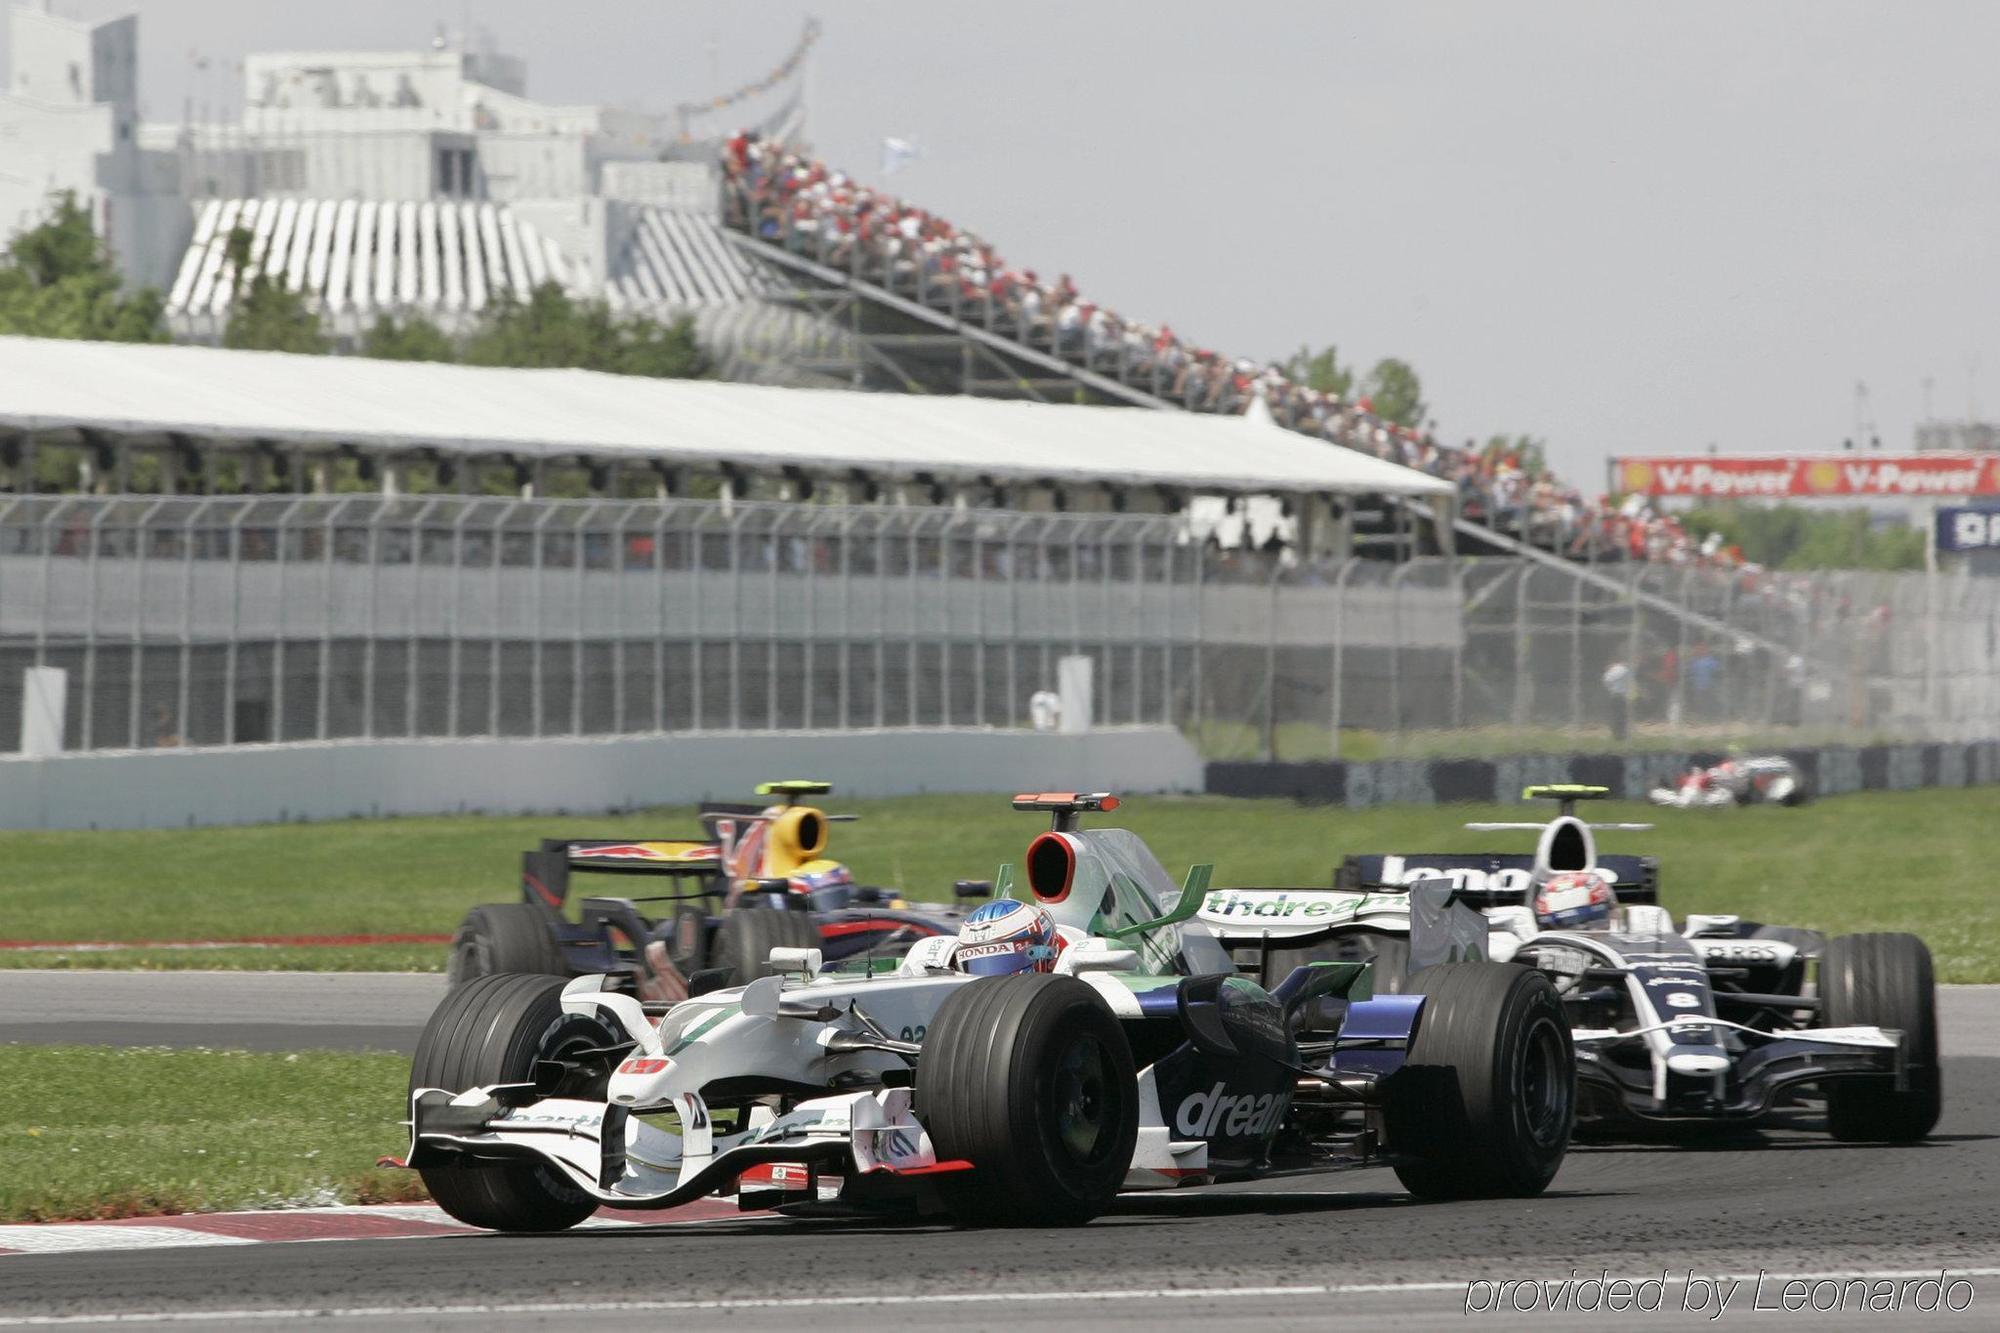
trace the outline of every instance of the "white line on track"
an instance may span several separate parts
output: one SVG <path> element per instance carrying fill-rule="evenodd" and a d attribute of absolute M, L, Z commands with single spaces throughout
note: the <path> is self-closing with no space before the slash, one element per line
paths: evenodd
<path fill-rule="evenodd" d="M 0 1328 L 356 1319 L 584 1315 L 874 1307 L 931 1307 L 1068 1301 L 1121 1302 L 1295 1298 L 1404 1293 L 1421 1294 L 1465 1291 L 1466 1281 L 1431 1281 L 1216 1287 L 1164 1287 L 1103 1290 L 894 1294 L 816 1297 L 730 1297 L 687 1300 L 517 1303 L 167 1311 L 45 1316 L 0 1316 Z M 1963 1268 L 1944 1265 L 1924 1270 L 1850 1270 L 1697 1275 L 1746 1282 L 1774 1279 L 1892 1281 L 1933 1278 L 1942 1270 L 1952 1278 L 2000 1277 L 2000 1267 Z"/>

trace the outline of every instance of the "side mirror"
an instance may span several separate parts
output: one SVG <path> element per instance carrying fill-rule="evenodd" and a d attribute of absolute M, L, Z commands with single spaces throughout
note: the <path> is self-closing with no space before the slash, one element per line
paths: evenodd
<path fill-rule="evenodd" d="M 768 961 L 772 969 L 782 976 L 793 975 L 809 979 L 818 975 L 822 966 L 822 951 L 818 948 L 773 947 L 770 951 Z"/>
<path fill-rule="evenodd" d="M 953 885 L 953 896 L 957 899 L 978 899 L 992 896 L 994 888 L 993 881 L 969 880 L 956 880 Z"/>

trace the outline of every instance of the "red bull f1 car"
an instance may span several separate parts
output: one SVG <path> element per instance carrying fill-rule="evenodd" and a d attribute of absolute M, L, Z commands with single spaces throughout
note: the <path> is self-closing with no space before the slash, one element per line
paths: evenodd
<path fill-rule="evenodd" d="M 1831 1135 L 1850 1142 L 1923 1139 L 1939 1117 L 1941 1091 L 1932 961 L 1922 941 L 1910 934 L 1860 934 L 1828 939 L 1811 930 L 1757 924 L 1731 914 L 1694 914 L 1677 923 L 1658 903 L 1659 869 L 1654 858 L 1597 853 L 1595 831 L 1645 829 L 1648 825 L 1589 824 L 1575 816 L 1576 803 L 1609 795 L 1599 786 L 1530 787 L 1524 795 L 1558 801 L 1558 815 L 1547 822 L 1470 824 L 1481 831 L 1519 830 L 1539 835 L 1534 853 L 1444 853 L 1347 856 L 1331 890 L 1267 890 L 1212 894 L 1202 913 L 1231 946 L 1286 956 L 1370 956 L 1385 975 L 1377 989 L 1397 985 L 1426 906 L 1414 890 L 1435 885 L 1483 911 L 1484 935 L 1458 946 L 1529 967 L 1548 979 L 1563 1001 L 1578 1059 L 1580 1123 L 1599 1136 L 1647 1126 L 1754 1122 L 1809 1102 L 1822 1106 Z"/>
<path fill-rule="evenodd" d="M 772 948 L 817 948 L 829 960 L 899 953 L 911 940 L 955 931 L 962 909 L 956 899 L 984 897 L 991 885 L 967 880 L 954 886 L 955 904 L 910 904 L 894 891 L 855 884 L 846 866 L 826 856 L 831 824 L 846 819 L 802 802 L 832 789 L 824 782 L 791 780 L 760 785 L 758 795 L 776 798 L 770 805 L 709 803 L 700 813 L 701 836 L 618 840 L 549 838 L 522 856 L 521 901 L 471 908 L 455 934 L 447 972 L 453 987 L 499 972 L 564 976 L 621 972 L 649 999 L 684 999 L 690 985 L 733 984 L 765 973 Z M 574 875 L 639 877 L 664 881 L 662 892 L 639 896 L 571 896 Z"/>
<path fill-rule="evenodd" d="M 1060 941 L 1027 971 L 976 976 L 956 960 L 957 936 L 915 939 L 891 973 L 831 967 L 818 947 L 773 949 L 775 974 L 668 1005 L 641 1001 L 619 976 L 490 975 L 450 992 L 421 1037 L 410 1080 L 411 1164 L 440 1205 L 464 1222 L 503 1231 L 570 1227 L 600 1208 L 658 1208 L 713 1194 L 736 1194 L 742 1205 L 946 1214 L 964 1223 L 1043 1226 L 1088 1221 L 1118 1194 L 1388 1163 L 1411 1192 L 1426 1198 L 1535 1195 L 1563 1161 L 1572 1122 L 1575 1064 L 1561 1005 L 1546 975 L 1479 959 L 1430 967 L 1395 995 L 1374 994 L 1366 962 L 1313 962 L 1268 987 L 1242 975 L 1198 912 L 1208 897 L 1206 866 L 1177 885 L 1132 832 L 1080 827 L 1081 816 L 1117 807 L 1109 794 L 1037 793 L 1015 798 L 1015 808 L 1048 813 L 1054 826 L 1027 846 L 1023 899 L 1047 914 Z M 1443 921 L 1454 915 L 1441 884 L 1415 887 Z M 1412 944 L 1420 952 L 1446 949 L 1424 927 Z M 1458 907 L 1459 929 L 1479 929 L 1478 914 Z M 1004 868 L 997 889 L 1012 893 L 1013 867 Z"/>

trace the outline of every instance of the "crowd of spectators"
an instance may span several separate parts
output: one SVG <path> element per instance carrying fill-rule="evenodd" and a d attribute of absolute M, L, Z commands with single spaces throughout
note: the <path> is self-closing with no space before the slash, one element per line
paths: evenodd
<path fill-rule="evenodd" d="M 1231 357 L 1182 337 L 1171 326 L 1130 319 L 1086 297 L 1066 273 L 1049 281 L 1033 270 L 1010 267 L 985 238 L 936 214 L 866 185 L 780 141 L 746 131 L 726 141 L 722 156 L 725 224 L 1015 341 L 1190 410 L 1239 414 L 1261 396 L 1278 424 L 1452 481 L 1464 516 L 1543 548 L 1590 561 L 1644 560 L 1733 568 L 1743 565 L 1738 553 L 1692 536 L 1640 499 L 1613 506 L 1557 479 L 1542 462 L 1503 445 L 1453 447 L 1439 443 L 1431 430 L 1384 419 L 1365 395 L 1350 400 L 1296 381 L 1281 365 Z"/>

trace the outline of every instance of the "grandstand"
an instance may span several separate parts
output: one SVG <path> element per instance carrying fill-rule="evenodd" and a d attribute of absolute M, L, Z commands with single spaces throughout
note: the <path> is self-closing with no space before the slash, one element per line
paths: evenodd
<path fill-rule="evenodd" d="M 814 161 L 805 149 L 805 72 L 818 32 L 812 25 L 763 79 L 659 113 L 541 103 L 527 96 L 527 67 L 484 42 L 444 38 L 424 52 L 259 52 L 244 59 L 241 118 L 156 125 L 136 119 L 136 83 L 112 77 L 45 105 L 65 55 L 96 53 L 102 68 L 124 68 L 138 48 L 136 20 L 93 25 L 17 9 L 17 86 L 0 110 L 10 135 L 31 141 L 82 110 L 105 115 L 107 148 L 50 149 L 44 182 L 0 199 L 0 218 L 31 213 L 45 187 L 77 188 L 107 222 L 115 252 L 130 275 L 166 291 L 168 325 L 179 341 L 217 342 L 245 279 L 261 271 L 306 296 L 338 346 L 350 350 L 377 319 L 419 317 L 462 332 L 496 301 L 521 298 L 544 281 L 651 318 L 690 317 L 724 377 L 762 382 L 1239 413 L 1260 396 L 1277 423 L 1441 478 L 1459 491 L 1458 543 L 1474 550 L 1565 549 L 1580 535 L 1581 497 L 1488 460 L 1472 460 L 1417 432 L 1292 384 L 1274 369 L 1199 348 L 1168 330 L 1125 321 L 1081 297 L 1067 279 L 1050 285 L 1008 268 L 986 243 Z M 1387 553 L 1446 549 L 1442 541 L 1408 542 L 1417 526 L 1391 502 L 1356 509 L 1356 541 Z M 233 271 L 231 236 L 248 237 L 248 270 Z"/>
<path fill-rule="evenodd" d="M 137 457 L 158 456 L 173 489 L 212 491 L 219 462 L 233 457 L 256 490 L 304 492 L 329 490 L 329 464 L 352 457 L 390 492 L 406 488 L 411 467 L 425 465 L 439 490 L 479 493 L 491 478 L 519 494 L 546 493 L 553 473 L 568 468 L 599 496 L 725 494 L 737 498 L 888 500 L 1041 510 L 1182 512 L 1196 496 L 1281 497 L 1305 552 L 1342 559 L 1354 549 L 1353 513 L 1390 495 L 1423 505 L 1432 543 L 1450 541 L 1452 492 L 1446 483 L 1396 464 L 1316 445 L 1256 414 L 1224 418 L 963 398 L 884 395 L 622 376 L 570 370 L 517 370 L 179 347 L 0 338 L 0 446 L 11 451 L 20 490 L 39 446 L 87 443 L 92 480 L 125 492 Z"/>

